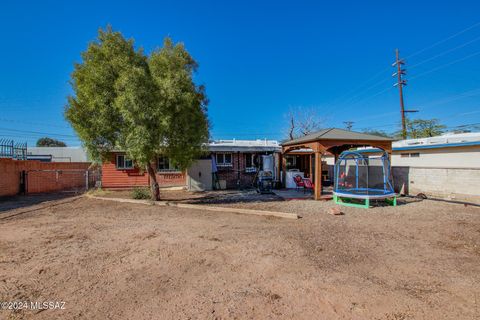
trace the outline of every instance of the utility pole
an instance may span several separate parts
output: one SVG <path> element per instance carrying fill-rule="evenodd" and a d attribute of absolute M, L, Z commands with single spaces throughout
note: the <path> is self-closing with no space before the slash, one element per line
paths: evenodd
<path fill-rule="evenodd" d="M 351 131 L 352 128 L 354 123 L 353 121 L 346 121 L 342 122 L 345 124 L 347 130 L 350 131 Z"/>
<path fill-rule="evenodd" d="M 400 106 L 402 129 L 402 139 L 406 139 L 407 135 L 406 128 L 405 111 L 404 107 L 403 90 L 403 85 L 406 85 L 406 80 L 401 79 L 404 74 L 405 76 L 405 71 L 406 70 L 402 69 L 402 65 L 404 65 L 404 61 L 399 58 L 399 51 L 400 50 L 396 49 L 396 60 L 392 65 L 393 67 L 397 66 L 397 72 L 391 75 L 394 77 L 397 76 L 397 83 L 394 85 L 398 86 L 399 90 L 400 102 Z"/>
<path fill-rule="evenodd" d="M 403 86 L 407 85 L 406 80 L 402 78 L 406 73 L 406 69 L 402 69 L 402 65 L 404 65 L 405 61 L 399 57 L 399 49 L 396 49 L 396 59 L 392 66 L 397 67 L 397 71 L 391 75 L 393 77 L 397 76 L 397 83 L 394 84 L 394 86 L 398 86 L 399 90 L 400 106 L 401 117 L 402 129 L 402 138 L 405 139 L 407 138 L 406 121 L 405 113 L 410 112 L 418 112 L 418 110 L 405 110 L 404 104 L 403 93 Z"/>

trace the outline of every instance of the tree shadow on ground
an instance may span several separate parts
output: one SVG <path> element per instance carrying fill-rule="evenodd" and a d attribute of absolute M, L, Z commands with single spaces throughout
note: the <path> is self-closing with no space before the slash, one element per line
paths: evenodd
<path fill-rule="evenodd" d="M 239 190 L 238 192 L 222 193 L 213 194 L 209 194 L 204 197 L 200 197 L 191 199 L 188 199 L 177 201 L 180 202 L 192 204 L 223 204 L 240 203 L 263 202 L 273 202 L 284 201 L 283 198 L 275 194 L 266 193 L 266 194 L 257 193 L 255 190 Z"/>
<path fill-rule="evenodd" d="M 50 201 L 60 200 L 76 196 L 79 194 L 75 192 L 64 192 L 60 193 L 38 194 L 33 195 L 29 195 L 21 196 L 22 195 L 7 197 L 0 197 L 0 219 L 9 211 L 19 209 L 26 208 L 40 204 Z"/>

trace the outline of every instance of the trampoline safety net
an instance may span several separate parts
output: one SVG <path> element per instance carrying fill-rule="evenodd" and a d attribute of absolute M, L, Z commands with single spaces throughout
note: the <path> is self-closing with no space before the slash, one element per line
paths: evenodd
<path fill-rule="evenodd" d="M 363 153 L 352 151 L 346 151 L 341 154 L 335 165 L 335 183 L 334 192 L 338 194 L 349 195 L 353 197 L 366 198 L 385 197 L 394 194 L 390 164 L 387 153 L 383 153 L 381 156 L 377 155 L 370 155 Z"/>

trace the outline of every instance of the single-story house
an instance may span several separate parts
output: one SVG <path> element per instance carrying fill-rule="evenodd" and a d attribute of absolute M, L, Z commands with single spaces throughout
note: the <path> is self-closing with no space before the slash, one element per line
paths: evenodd
<path fill-rule="evenodd" d="M 435 167 L 450 168 L 475 168 L 480 169 L 480 132 L 475 133 L 463 133 L 455 134 L 451 133 L 428 138 L 402 140 L 393 142 L 392 165 L 397 166 Z"/>
<path fill-rule="evenodd" d="M 226 180 L 226 188 L 242 188 L 252 186 L 257 172 L 262 165 L 262 155 L 274 155 L 274 180 L 279 180 L 278 174 L 280 165 L 278 156 L 281 152 L 281 148 L 277 140 L 217 140 L 209 143 L 208 148 L 212 156 L 212 161 L 216 162 L 218 180 Z"/>
<path fill-rule="evenodd" d="M 405 140 L 394 142 L 391 162 L 393 170 L 394 182 L 398 189 L 403 193 L 414 195 L 422 193 L 428 196 L 469 202 L 480 203 L 480 133 L 446 134 L 430 138 Z"/>
<path fill-rule="evenodd" d="M 282 150 L 278 142 L 274 140 L 215 140 L 208 143 L 208 153 L 207 157 L 212 159 L 215 163 L 217 170 L 217 177 L 220 181 L 224 180 L 227 188 L 247 187 L 252 185 L 257 171 L 261 164 L 261 155 L 276 155 Z M 148 175 L 143 168 L 137 168 L 124 152 L 118 151 L 110 153 L 108 160 L 103 162 L 102 167 L 102 187 L 107 188 L 129 188 L 143 186 L 148 186 L 150 183 Z M 174 167 L 167 157 L 159 156 L 155 164 L 157 181 L 161 187 L 186 186 L 186 173 Z M 275 160 L 276 168 L 278 168 L 278 161 Z"/>
<path fill-rule="evenodd" d="M 150 186 L 150 180 L 145 168 L 138 168 L 128 156 L 123 151 L 116 151 L 109 153 L 108 159 L 102 162 L 102 188 L 122 188 L 145 187 Z M 157 181 L 161 187 L 184 186 L 185 184 L 185 173 L 174 167 L 166 157 L 159 156 L 155 164 L 156 174 Z"/>
<path fill-rule="evenodd" d="M 401 140 L 393 142 L 392 147 L 391 163 L 395 190 L 403 194 L 415 195 L 424 194 L 430 197 L 434 197 L 478 203 L 480 204 L 480 132 L 474 133 L 449 133 L 442 135 L 428 138 Z M 375 152 L 375 149 L 364 149 L 363 152 Z"/>
<path fill-rule="evenodd" d="M 90 162 L 87 152 L 81 147 L 27 147 L 27 160 L 38 160 L 44 162 Z"/>

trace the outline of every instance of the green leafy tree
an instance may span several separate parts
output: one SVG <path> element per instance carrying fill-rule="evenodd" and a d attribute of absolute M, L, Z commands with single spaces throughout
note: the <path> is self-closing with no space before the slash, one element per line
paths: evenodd
<path fill-rule="evenodd" d="M 392 135 L 382 130 L 368 129 L 366 129 L 362 131 L 364 133 L 379 136 L 388 138 L 392 138 Z"/>
<path fill-rule="evenodd" d="M 438 119 L 429 119 L 427 120 L 423 119 L 419 119 L 411 120 L 407 118 L 406 120 L 407 138 L 412 139 L 423 138 L 437 136 L 442 134 L 446 128 L 446 126 L 440 123 Z M 397 132 L 395 136 L 401 139 L 401 132 Z"/>
<path fill-rule="evenodd" d="M 38 147 L 65 147 L 67 146 L 64 142 L 54 139 L 47 137 L 42 137 L 37 140 L 36 145 Z"/>
<path fill-rule="evenodd" d="M 181 44 L 173 44 L 169 38 L 165 39 L 163 48 L 155 50 L 149 58 L 141 50 L 135 50 L 133 40 L 126 40 L 121 33 L 112 31 L 108 26 L 106 30 L 99 30 L 98 39 L 90 44 L 86 51 L 82 53 L 82 63 L 75 64 L 71 79 L 74 95 L 69 97 L 65 112 L 65 116 L 79 136 L 89 153 L 94 159 L 101 160 L 111 151 L 117 149 L 124 150 L 137 166 L 146 169 L 150 178 L 152 199 L 160 200 L 159 187 L 156 178 L 154 164 L 159 154 L 166 156 L 180 169 L 185 169 L 203 152 L 202 147 L 209 137 L 209 126 L 207 116 L 207 99 L 202 86 L 197 86 L 193 80 L 193 74 L 197 68 L 197 64 Z"/>

